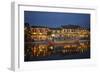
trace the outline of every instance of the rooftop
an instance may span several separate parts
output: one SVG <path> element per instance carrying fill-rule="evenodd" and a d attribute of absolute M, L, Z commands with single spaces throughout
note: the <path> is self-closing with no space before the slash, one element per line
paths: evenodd
<path fill-rule="evenodd" d="M 63 25 L 61 26 L 62 28 L 71 29 L 82 28 L 80 26 L 76 25 L 69 24 L 67 25 Z"/>

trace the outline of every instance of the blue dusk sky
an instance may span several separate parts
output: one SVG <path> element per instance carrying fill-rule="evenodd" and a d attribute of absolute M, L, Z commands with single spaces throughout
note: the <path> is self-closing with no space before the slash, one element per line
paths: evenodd
<path fill-rule="evenodd" d="M 60 27 L 62 25 L 68 25 L 69 24 L 74 25 L 78 25 L 82 27 L 89 28 L 90 28 L 90 14 L 75 13 L 68 13 L 54 12 L 46 12 L 32 11 L 24 11 L 24 23 L 28 23 L 31 25 L 29 26 L 37 25 L 51 27 L 51 28 Z"/>

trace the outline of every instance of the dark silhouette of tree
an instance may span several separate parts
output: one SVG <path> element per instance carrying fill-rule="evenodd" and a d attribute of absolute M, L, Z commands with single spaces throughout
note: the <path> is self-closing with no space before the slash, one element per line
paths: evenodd
<path fill-rule="evenodd" d="M 24 46 L 25 48 L 24 49 L 25 61 L 28 61 L 29 60 L 31 56 L 32 50 L 31 49 L 32 45 L 31 41 L 32 43 L 31 34 L 31 28 L 29 24 L 30 23 L 25 23 L 24 26 Z"/>
<path fill-rule="evenodd" d="M 25 25 L 25 27 L 29 27 L 29 23 L 25 23 L 24 27 Z"/>

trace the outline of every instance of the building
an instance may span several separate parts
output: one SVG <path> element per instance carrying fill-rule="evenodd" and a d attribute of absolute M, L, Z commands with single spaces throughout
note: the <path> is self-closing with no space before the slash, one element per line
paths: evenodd
<path fill-rule="evenodd" d="M 46 27 L 44 26 L 32 26 L 31 29 L 31 37 L 33 41 L 41 41 L 49 39 L 48 38 L 48 34 L 46 33 L 50 30 Z"/>
<path fill-rule="evenodd" d="M 53 55 L 51 54 L 58 52 L 56 51 L 60 51 L 64 54 L 69 53 L 74 53 L 72 52 L 76 53 L 83 52 L 81 53 L 85 52 L 90 49 L 90 30 L 86 28 L 81 27 L 76 25 L 63 25 L 59 28 L 51 28 L 44 26 L 32 26 L 31 25 L 30 30 L 27 30 L 25 27 L 25 31 L 29 31 L 24 33 L 28 35 L 30 34 L 31 37 L 25 39 L 27 39 L 31 38 L 31 41 L 33 46 L 31 48 L 33 57 L 34 56 L 42 56 Z"/>

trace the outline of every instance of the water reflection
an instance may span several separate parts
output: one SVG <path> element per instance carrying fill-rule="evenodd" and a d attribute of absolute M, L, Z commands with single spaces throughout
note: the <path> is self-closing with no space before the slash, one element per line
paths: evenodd
<path fill-rule="evenodd" d="M 48 57 L 53 56 L 51 57 L 58 55 L 60 57 L 71 55 L 74 55 L 83 54 L 87 52 L 89 52 L 90 49 L 88 48 L 90 48 L 89 43 L 89 41 L 86 41 L 82 42 L 84 41 L 79 42 L 78 40 L 78 42 L 70 43 L 71 42 L 67 43 L 69 42 L 65 43 L 66 42 L 63 43 L 59 42 L 53 43 L 55 42 L 52 42 L 48 41 L 50 42 L 44 41 L 40 42 L 29 42 L 25 43 L 25 47 L 26 51 L 25 54 L 25 58 L 29 60 L 30 58 L 34 58 L 35 56 L 35 58 L 42 57 Z"/>

